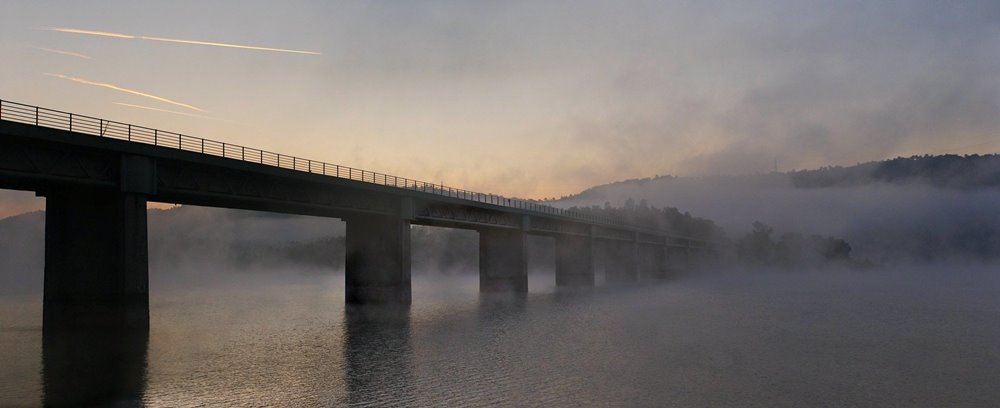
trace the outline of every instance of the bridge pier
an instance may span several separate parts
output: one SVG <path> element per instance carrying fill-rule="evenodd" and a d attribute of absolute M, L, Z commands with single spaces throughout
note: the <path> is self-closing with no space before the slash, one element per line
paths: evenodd
<path fill-rule="evenodd" d="M 479 236 L 480 292 L 503 292 L 524 293 L 528 291 L 526 234 L 522 230 L 500 229 L 480 229 Z"/>
<path fill-rule="evenodd" d="M 350 304 L 411 304 L 411 268 L 410 221 L 397 216 L 367 215 L 358 215 L 346 218 L 346 261 L 345 270 L 346 292 L 346 302 Z"/>
<path fill-rule="evenodd" d="M 556 286 L 560 288 L 586 288 L 595 286 L 594 257 L 594 241 L 592 236 L 563 235 L 556 237 Z"/>
<path fill-rule="evenodd" d="M 607 252 L 605 269 L 606 275 L 606 281 L 609 283 L 633 283 L 638 281 L 639 270 L 638 259 L 638 245 L 636 242 L 620 241 L 607 242 Z"/>
<path fill-rule="evenodd" d="M 125 330 L 149 330 L 147 221 L 145 195 L 106 189 L 75 187 L 64 187 L 41 193 L 46 199 L 44 286 L 43 303 L 43 330 L 47 333 L 64 331 L 68 329 Z"/>
<path fill-rule="evenodd" d="M 691 265 L 690 258 L 690 250 L 687 248 L 667 248 L 667 265 L 668 265 L 666 277 L 673 278 L 681 275 L 689 271 Z"/>
<path fill-rule="evenodd" d="M 640 268 L 639 274 L 642 279 L 650 279 L 657 280 L 666 278 L 667 274 L 667 252 L 666 247 L 659 245 L 642 245 L 639 250 L 640 261 L 639 262 Z"/>

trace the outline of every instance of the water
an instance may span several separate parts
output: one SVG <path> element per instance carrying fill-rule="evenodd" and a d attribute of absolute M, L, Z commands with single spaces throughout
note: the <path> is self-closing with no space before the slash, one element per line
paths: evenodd
<path fill-rule="evenodd" d="M 5 297 L 0 304 L 0 405 L 38 405 L 72 395 L 111 395 L 153 406 L 582 406 L 997 406 L 1000 395 L 1000 282 L 977 274 L 920 276 L 887 274 L 791 274 L 722 276 L 633 288 L 605 288 L 585 293 L 553 293 L 551 275 L 532 277 L 532 293 L 524 299 L 481 299 L 475 277 L 414 278 L 414 305 L 410 310 L 344 309 L 342 276 L 247 281 L 239 285 L 153 287 L 150 336 L 67 340 L 42 343 L 40 296 Z"/>

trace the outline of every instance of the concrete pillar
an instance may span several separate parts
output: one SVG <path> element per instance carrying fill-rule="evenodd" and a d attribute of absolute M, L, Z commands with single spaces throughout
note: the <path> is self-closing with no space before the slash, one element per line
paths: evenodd
<path fill-rule="evenodd" d="M 639 274 L 642 279 L 652 279 L 656 280 L 663 279 L 667 276 L 667 258 L 666 249 L 663 245 L 642 245 L 639 250 L 640 254 L 640 270 Z"/>
<path fill-rule="evenodd" d="M 526 233 L 520 230 L 504 229 L 484 229 L 479 231 L 480 292 L 503 292 L 524 293 L 528 292 Z"/>
<path fill-rule="evenodd" d="M 560 235 L 556 237 L 556 287 L 573 288 L 593 287 L 595 283 L 593 237 L 589 236 Z"/>
<path fill-rule="evenodd" d="M 149 320 L 148 291 L 148 257 L 146 203 L 145 195 L 114 190 L 66 187 L 46 193 L 45 255 L 43 309 L 43 329 L 46 333 L 62 331 L 66 329 L 131 330 L 148 330 Z"/>
<path fill-rule="evenodd" d="M 633 241 L 611 241 L 606 244 L 608 247 L 605 269 L 606 273 L 606 281 L 609 283 L 629 283 L 637 281 L 639 272 L 638 257 L 638 245 Z"/>
<path fill-rule="evenodd" d="M 692 266 L 691 253 L 691 249 L 684 247 L 669 247 L 667 251 L 668 271 L 668 278 L 675 278 L 690 272 Z"/>
<path fill-rule="evenodd" d="M 683 255 L 682 266 L 678 274 L 688 273 L 692 271 L 696 263 L 691 246 L 684 248 Z"/>
<path fill-rule="evenodd" d="M 411 286 L 410 221 L 396 216 L 366 215 L 358 215 L 346 219 L 347 224 L 345 277 L 346 283 L 346 302 L 350 304 L 411 304 Z"/>
<path fill-rule="evenodd" d="M 148 332 L 140 330 L 120 331 L 85 330 L 75 331 L 71 334 L 44 332 L 42 344 L 42 367 L 43 405 L 47 407 L 99 406 L 142 406 L 146 382 Z"/>

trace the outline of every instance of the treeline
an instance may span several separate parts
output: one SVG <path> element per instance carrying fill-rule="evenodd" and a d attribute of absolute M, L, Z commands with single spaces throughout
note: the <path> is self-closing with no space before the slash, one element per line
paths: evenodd
<path fill-rule="evenodd" d="M 711 241 L 724 239 L 725 233 L 723 229 L 716 225 L 714 221 L 693 216 L 687 212 L 682 212 L 676 208 L 658 208 L 650 205 L 644 200 L 640 200 L 637 204 L 634 199 L 628 198 L 622 207 L 614 207 L 607 201 L 604 206 L 578 207 L 572 207 L 571 209 L 582 213 L 595 215 L 622 220 L 628 224 L 644 226 L 653 229 L 664 230 L 676 235 Z"/>
<path fill-rule="evenodd" d="M 852 258 L 850 253 L 852 249 L 848 242 L 839 238 L 817 235 L 806 236 L 796 233 L 785 233 L 776 238 L 772 227 L 760 222 L 754 222 L 752 230 L 748 233 L 734 242 L 733 247 L 740 262 L 754 266 L 776 267 L 790 269 L 827 265 L 854 267 L 870 267 L 875 266 L 869 261 L 860 261 Z"/>
<path fill-rule="evenodd" d="M 863 185 L 877 182 L 898 184 L 915 183 L 927 183 L 938 187 L 968 189 L 995 187 L 1000 186 L 1000 155 L 930 155 L 903 157 L 881 161 L 864 163 L 849 167 L 829 166 L 813 170 L 792 171 L 788 173 L 794 186 L 801 188 L 813 188 Z"/>
<path fill-rule="evenodd" d="M 868 267 L 873 265 L 868 261 L 860 261 L 851 257 L 851 246 L 845 239 L 816 235 L 804 235 L 792 232 L 777 235 L 771 227 L 759 222 L 754 222 L 752 230 L 744 236 L 734 239 L 727 236 L 725 231 L 711 220 L 700 218 L 674 208 L 658 208 L 648 205 L 643 199 L 637 203 L 630 197 L 623 207 L 612 207 L 608 202 L 604 206 L 574 207 L 575 210 L 586 213 L 617 218 L 634 225 L 646 226 L 667 231 L 674 234 L 714 242 L 717 250 L 723 253 L 730 252 L 728 257 L 743 265 L 795 269 L 826 266 Z"/>

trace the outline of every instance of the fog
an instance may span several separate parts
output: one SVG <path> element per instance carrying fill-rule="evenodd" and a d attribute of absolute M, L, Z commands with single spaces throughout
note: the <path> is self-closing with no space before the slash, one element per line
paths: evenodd
<path fill-rule="evenodd" d="M 344 235 L 345 225 L 341 220 L 334 218 L 300 216 L 272 213 L 190 206 L 181 206 L 174 209 L 149 211 L 149 234 L 151 282 L 164 281 L 181 281 L 187 278 L 198 280 L 213 276 L 227 279 L 224 274 L 236 272 L 251 273 L 262 270 L 269 270 L 272 274 L 283 275 L 314 272 L 319 265 L 282 262 L 283 249 L 292 245 L 306 245 L 321 242 L 325 239 Z M 182 276 L 191 272 L 199 276 Z M 262 257 L 253 257 L 260 252 Z"/>
<path fill-rule="evenodd" d="M 906 267 L 930 262 L 937 266 L 991 263 L 1000 255 L 1000 189 L 958 189 L 937 187 L 918 182 L 902 184 L 874 183 L 851 187 L 795 188 L 784 174 L 695 178 L 667 177 L 602 186 L 556 203 L 561 206 L 610 204 L 619 207 L 628 198 L 655 206 L 672 206 L 718 223 L 732 239 L 747 233 L 753 220 L 773 226 L 777 237 L 785 233 L 818 234 L 845 239 L 852 247 L 851 256 L 883 266 Z M 150 271 L 153 284 L 181 285 L 230 280 L 232 274 L 241 274 L 240 279 L 250 279 L 252 275 L 286 278 L 298 275 L 343 273 L 345 224 L 339 219 L 297 216 L 190 206 L 149 210 Z M 44 257 L 44 212 L 38 211 L 0 220 L 0 291 L 7 293 L 40 292 Z M 478 234 L 474 231 L 416 226 L 411 230 L 413 275 L 475 275 L 478 270 Z M 552 274 L 554 248 L 551 239 L 532 237 L 528 258 L 532 272 Z M 44 200 L 25 193 L 3 191 L 7 208 L 44 205 Z"/>
<path fill-rule="evenodd" d="M 150 282 L 154 285 L 181 285 L 231 281 L 235 279 L 250 279 L 262 273 L 287 278 L 302 274 L 335 272 L 331 270 L 319 270 L 321 265 L 289 261 L 283 257 L 286 253 L 285 248 L 318 243 L 331 237 L 343 237 L 345 225 L 340 219 L 301 216 L 190 206 L 179 206 L 171 209 L 152 209 L 148 211 Z M 44 210 L 0 219 L 0 294 L 41 292 L 44 264 Z M 265 262 L 255 266 L 251 261 L 255 259 L 246 255 L 262 252 Z M 239 273 L 245 276 L 237 278 L 229 275 Z"/>
<path fill-rule="evenodd" d="M 832 235 L 847 240 L 853 248 L 852 254 L 883 263 L 934 260 L 960 260 L 967 257 L 993 259 L 1000 255 L 1000 189 L 965 190 L 935 187 L 924 183 L 893 184 L 877 183 L 851 187 L 795 188 L 785 174 L 692 178 L 667 177 L 601 186 L 557 203 L 561 206 L 621 205 L 627 197 L 659 207 L 676 207 L 693 215 L 713 220 L 725 229 L 731 238 L 748 233 L 754 220 L 773 226 L 778 234 L 791 233 Z"/>
<path fill-rule="evenodd" d="M 189 287 L 194 285 L 288 281 L 297 281 L 313 275 L 339 275 L 343 279 L 345 255 L 345 222 L 339 219 L 191 206 L 178 206 L 173 208 L 148 210 L 149 264 L 151 285 L 162 288 Z M 44 262 L 44 210 L 0 219 L 0 294 L 35 293 L 42 290 Z M 412 272 L 415 276 L 436 275 L 444 277 L 458 275 L 478 275 L 479 236 L 476 231 L 414 225 L 411 229 L 411 258 Z M 551 276 L 554 266 L 554 243 L 552 238 L 530 237 L 528 260 L 533 273 Z M 44 208 L 44 198 L 39 205 Z"/>
<path fill-rule="evenodd" d="M 1000 372 L 999 275 L 995 264 L 948 257 L 931 260 L 898 256 L 881 268 L 860 270 L 842 266 L 793 270 L 754 268 L 737 262 L 699 267 L 666 281 L 630 286 L 600 286 L 594 291 L 562 291 L 553 285 L 553 238 L 529 238 L 529 296 L 489 297 L 479 295 L 476 232 L 413 226 L 413 306 L 391 321 L 353 316 L 343 301 L 343 269 L 323 263 L 342 255 L 342 220 L 186 206 L 149 212 L 152 333 L 134 367 L 142 388 L 136 391 L 150 405 L 177 406 L 195 401 L 223 405 L 288 401 L 317 406 L 353 404 L 383 406 L 441 405 L 492 406 L 501 401 L 515 405 L 710 406 L 990 406 L 1000 399 L 994 383 Z M 777 227 L 834 234 L 855 216 L 904 236 L 916 222 L 942 231 L 947 224 L 936 212 L 953 211 L 985 225 L 995 213 L 995 192 L 936 189 L 923 185 L 797 190 L 769 178 L 719 179 L 710 184 L 671 179 L 679 186 L 652 193 L 648 186 L 619 192 L 628 197 L 710 203 L 711 196 L 731 204 L 712 206 L 722 224 L 742 225 L 757 214 Z M 44 212 L 32 212 L 0 221 L 0 355 L 0 404 L 33 404 L 53 381 L 56 360 L 40 358 L 42 253 Z M 105 363 L 108 370 L 121 370 L 123 354 L 115 351 Z M 783 203 L 778 209 L 761 203 L 769 199 Z M 90 349 L 82 361 L 95 361 Z"/>

